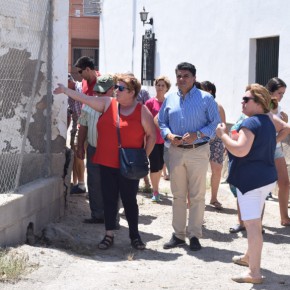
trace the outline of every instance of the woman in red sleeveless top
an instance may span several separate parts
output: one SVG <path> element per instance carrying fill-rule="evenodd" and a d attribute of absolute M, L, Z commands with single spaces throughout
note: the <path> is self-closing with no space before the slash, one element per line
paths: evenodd
<path fill-rule="evenodd" d="M 148 109 L 143 105 L 139 104 L 136 99 L 141 87 L 140 83 L 134 76 L 125 74 L 117 75 L 116 94 L 116 99 L 109 97 L 104 97 L 100 98 L 85 95 L 69 89 L 60 83 L 54 91 L 54 95 L 63 93 L 76 100 L 88 105 L 97 111 L 103 113 L 98 122 L 98 140 L 97 149 L 93 161 L 100 164 L 101 183 L 103 196 L 106 234 L 102 241 L 98 244 L 100 249 L 107 249 L 113 245 L 114 239 L 114 230 L 116 227 L 116 218 L 118 210 L 118 200 L 120 195 L 124 208 L 129 228 L 129 236 L 131 240 L 131 244 L 135 249 L 142 250 L 146 247 L 140 237 L 138 229 L 138 221 L 139 211 L 137 201 L 137 194 L 139 181 L 127 179 L 120 174 L 119 166 L 118 147 L 116 121 L 118 105 L 120 106 L 120 130 L 122 147 L 127 148 L 140 148 L 144 146 L 148 157 L 154 147 L 156 136 L 155 127 L 152 116 Z"/>

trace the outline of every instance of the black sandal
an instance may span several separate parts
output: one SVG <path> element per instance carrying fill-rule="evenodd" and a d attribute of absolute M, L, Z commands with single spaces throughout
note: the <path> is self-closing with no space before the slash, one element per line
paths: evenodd
<path fill-rule="evenodd" d="M 135 238 L 137 239 L 131 240 L 131 245 L 134 249 L 139 250 L 144 250 L 146 246 L 142 241 L 140 238 Z"/>
<path fill-rule="evenodd" d="M 105 235 L 105 236 L 101 242 L 99 243 L 98 248 L 104 250 L 105 250 L 109 248 L 113 245 L 114 241 L 114 236 Z"/>

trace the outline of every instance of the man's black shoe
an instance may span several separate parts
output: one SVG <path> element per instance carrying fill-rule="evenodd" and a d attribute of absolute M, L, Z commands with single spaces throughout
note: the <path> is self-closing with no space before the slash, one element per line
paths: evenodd
<path fill-rule="evenodd" d="M 190 240 L 190 250 L 195 251 L 201 250 L 201 248 L 202 248 L 200 243 L 198 239 L 196 237 L 192 237 Z"/>
<path fill-rule="evenodd" d="M 184 245 L 185 243 L 185 241 L 178 238 L 173 234 L 172 237 L 169 242 L 165 243 L 163 247 L 165 249 L 169 249 L 180 246 L 180 245 Z"/>
<path fill-rule="evenodd" d="M 87 219 L 84 219 L 83 223 L 90 224 L 102 224 L 104 223 L 104 219 L 98 218 L 91 218 Z"/>

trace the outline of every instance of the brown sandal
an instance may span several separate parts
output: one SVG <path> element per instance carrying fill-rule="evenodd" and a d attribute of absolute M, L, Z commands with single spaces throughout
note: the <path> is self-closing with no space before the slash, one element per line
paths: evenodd
<path fill-rule="evenodd" d="M 105 235 L 105 236 L 101 242 L 99 243 L 98 248 L 104 250 L 106 250 L 112 246 L 114 242 L 114 236 Z"/>

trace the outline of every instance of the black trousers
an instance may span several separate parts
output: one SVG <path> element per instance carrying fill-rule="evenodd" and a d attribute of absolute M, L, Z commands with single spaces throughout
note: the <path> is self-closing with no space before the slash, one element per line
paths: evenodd
<path fill-rule="evenodd" d="M 137 238 L 140 238 L 138 228 L 138 221 L 139 211 L 137 201 L 137 196 L 139 180 L 133 180 L 127 179 L 120 174 L 120 170 L 118 169 L 100 165 L 101 182 L 103 198 L 104 206 L 104 210 L 105 226 L 106 230 L 114 230 L 116 226 L 116 219 L 118 211 L 118 200 L 120 195 L 123 205 L 125 213 L 129 228 L 129 237 L 133 240 Z"/>
<path fill-rule="evenodd" d="M 88 144 L 87 149 L 87 182 L 89 198 L 89 203 L 91 211 L 91 216 L 92 218 L 103 219 L 104 217 L 104 210 L 102 193 L 101 186 L 100 167 L 98 164 L 94 164 L 91 160 L 96 150 L 96 148 Z"/>

